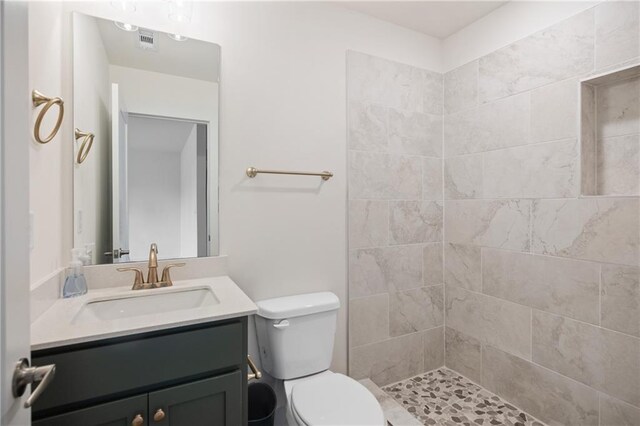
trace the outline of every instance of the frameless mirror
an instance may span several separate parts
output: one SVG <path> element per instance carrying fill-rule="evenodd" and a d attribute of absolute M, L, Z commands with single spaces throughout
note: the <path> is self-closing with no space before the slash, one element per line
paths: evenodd
<path fill-rule="evenodd" d="M 146 260 L 151 242 L 158 243 L 158 257 L 164 259 L 218 255 L 218 107 L 220 47 L 214 44 L 81 14 L 73 13 L 74 124 L 76 129 L 74 147 L 74 247 L 86 249 L 88 262 L 94 264 L 114 263 Z"/>

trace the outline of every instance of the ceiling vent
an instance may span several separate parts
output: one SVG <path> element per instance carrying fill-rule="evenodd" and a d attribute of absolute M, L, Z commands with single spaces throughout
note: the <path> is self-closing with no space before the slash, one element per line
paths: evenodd
<path fill-rule="evenodd" d="M 138 34 L 138 47 L 144 50 L 148 50 L 157 51 L 157 41 L 158 43 L 156 32 L 144 29 L 139 29 Z"/>

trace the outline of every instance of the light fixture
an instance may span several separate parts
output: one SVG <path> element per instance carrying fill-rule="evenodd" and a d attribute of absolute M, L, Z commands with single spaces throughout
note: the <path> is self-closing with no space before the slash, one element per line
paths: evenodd
<path fill-rule="evenodd" d="M 193 8 L 193 1 L 177 0 L 169 0 L 169 19 L 175 22 L 184 23 L 189 23 L 191 20 Z"/>
<path fill-rule="evenodd" d="M 127 0 L 121 0 L 119 1 L 112 1 L 110 2 L 111 6 L 118 10 L 122 12 L 135 12 L 136 10 L 136 6 L 135 1 Z"/>
<path fill-rule="evenodd" d="M 175 41 L 176 41 L 180 42 L 185 41 L 189 39 L 185 36 L 179 34 L 175 34 L 167 33 L 167 36 Z"/>
<path fill-rule="evenodd" d="M 138 30 L 138 26 L 132 24 L 116 21 L 114 21 L 115 26 L 122 30 L 129 32 L 133 32 Z"/>

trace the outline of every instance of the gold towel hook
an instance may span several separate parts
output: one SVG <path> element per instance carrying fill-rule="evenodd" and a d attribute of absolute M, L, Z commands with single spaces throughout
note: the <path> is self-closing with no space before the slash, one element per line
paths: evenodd
<path fill-rule="evenodd" d="M 64 115 L 64 103 L 62 99 L 58 97 L 51 98 L 46 96 L 37 90 L 32 90 L 32 98 L 33 106 L 37 107 L 43 104 L 46 104 L 39 113 L 36 119 L 34 127 L 34 138 L 38 143 L 45 144 L 52 140 L 60 129 Z M 54 105 L 58 105 L 59 109 L 58 118 L 56 123 L 52 131 L 47 137 L 43 139 L 40 133 L 42 121 L 47 112 Z"/>
<path fill-rule="evenodd" d="M 76 160 L 78 164 L 82 164 L 87 157 L 92 147 L 94 140 L 95 135 L 93 133 L 81 131 L 81 130 L 75 127 L 75 137 L 76 141 L 81 138 L 83 138 L 80 148 L 77 155 Z"/>

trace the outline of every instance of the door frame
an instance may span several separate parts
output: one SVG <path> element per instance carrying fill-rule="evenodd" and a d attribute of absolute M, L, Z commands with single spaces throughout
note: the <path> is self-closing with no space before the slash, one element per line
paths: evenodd
<path fill-rule="evenodd" d="M 14 398 L 11 389 L 13 371 L 19 358 L 30 358 L 30 299 L 29 250 L 29 155 L 31 111 L 29 85 L 28 34 L 28 2 L 4 2 L 0 3 L 0 360 L 1 364 L 0 379 L 0 421 L 2 425 L 13 426 L 30 424 L 31 410 L 23 408 L 23 400 L 30 394 L 26 391 L 22 398 Z"/>

